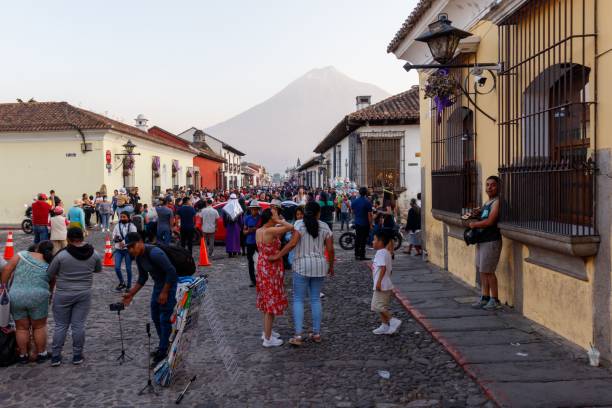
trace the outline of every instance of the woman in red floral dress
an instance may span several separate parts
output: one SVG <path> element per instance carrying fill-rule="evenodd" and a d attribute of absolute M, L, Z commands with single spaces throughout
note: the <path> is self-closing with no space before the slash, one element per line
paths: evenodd
<path fill-rule="evenodd" d="M 274 316 L 282 315 L 288 304 L 284 291 L 284 272 L 282 259 L 270 262 L 269 257 L 276 254 L 280 251 L 280 237 L 293 229 L 293 225 L 280 219 L 269 208 L 262 212 L 262 227 L 256 231 L 256 241 L 258 250 L 257 275 L 256 283 L 257 291 L 257 308 L 264 313 L 263 347 L 276 347 L 284 344 L 278 334 L 272 331 Z"/>

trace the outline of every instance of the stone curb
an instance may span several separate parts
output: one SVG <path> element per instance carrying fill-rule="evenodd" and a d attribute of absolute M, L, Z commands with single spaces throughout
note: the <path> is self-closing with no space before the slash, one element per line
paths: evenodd
<path fill-rule="evenodd" d="M 430 335 L 441 344 L 457 363 L 480 387 L 486 396 L 498 406 L 508 406 L 504 403 L 508 400 L 499 392 L 495 392 L 488 387 L 487 382 L 480 380 L 476 373 L 466 366 L 466 359 L 454 346 L 454 345 L 438 332 L 430 323 L 424 314 L 414 307 L 410 301 L 397 288 L 393 288 L 393 292 L 397 300 Z"/>

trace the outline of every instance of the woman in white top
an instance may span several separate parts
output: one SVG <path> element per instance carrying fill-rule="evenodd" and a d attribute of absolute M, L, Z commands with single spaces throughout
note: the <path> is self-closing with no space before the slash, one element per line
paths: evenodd
<path fill-rule="evenodd" d="M 333 235 L 327 224 L 319 220 L 321 208 L 317 202 L 309 202 L 305 207 L 305 212 L 303 220 L 297 221 L 294 226 L 295 231 L 291 240 L 273 259 L 280 259 L 295 247 L 295 257 L 292 265 L 293 275 L 293 309 L 295 329 L 295 335 L 288 343 L 297 346 L 303 345 L 304 298 L 309 290 L 313 326 L 313 330 L 310 338 L 318 344 L 321 340 L 320 331 L 321 327 L 322 313 L 320 294 L 324 279 L 327 275 L 334 276 L 334 258 Z"/>
<path fill-rule="evenodd" d="M 300 187 L 298 191 L 297 195 L 294 196 L 294 202 L 301 206 L 306 204 L 307 200 L 307 196 L 304 191 L 304 187 Z"/>
<path fill-rule="evenodd" d="M 67 220 L 63 213 L 63 208 L 58 206 L 53 209 L 53 215 L 50 219 L 50 239 L 53 244 L 53 256 L 60 250 L 67 246 Z"/>

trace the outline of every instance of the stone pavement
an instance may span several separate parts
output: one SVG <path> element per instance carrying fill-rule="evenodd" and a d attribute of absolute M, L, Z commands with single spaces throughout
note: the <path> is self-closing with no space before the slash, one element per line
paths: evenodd
<path fill-rule="evenodd" d="M 69 337 L 64 352 L 64 364 L 58 368 L 33 364 L 0 369 L 0 403 L 3 408 L 31 406 L 59 407 L 158 407 L 174 405 L 174 400 L 191 374 L 199 376 L 181 404 L 188 407 L 435 407 L 495 406 L 446 350 L 397 304 L 393 305 L 395 312 L 404 322 L 399 332 L 392 336 L 375 336 L 370 331 L 380 323 L 370 310 L 371 280 L 367 264 L 354 262 L 351 254 L 340 250 L 336 276 L 325 283 L 323 344 L 307 343 L 301 350 L 286 346 L 275 349 L 262 349 L 260 338 L 262 319 L 255 307 L 255 290 L 248 287 L 248 276 L 245 258 L 228 259 L 222 254 L 223 248 L 218 246 L 212 267 L 205 270 L 209 275 L 209 290 L 200 317 L 199 335 L 188 357 L 185 370 L 169 388 L 162 389 L 159 397 L 136 395 L 146 383 L 146 345 L 145 324 L 149 318 L 149 284 L 138 294 L 132 306 L 122 313 L 127 351 L 134 359 L 121 366 L 116 360 L 120 350 L 117 315 L 108 310 L 108 304 L 119 300 L 119 296 L 111 290 L 116 284 L 113 270 L 106 269 L 94 278 L 93 303 L 87 327 L 86 362 L 77 368 L 66 362 L 72 357 Z M 291 314 L 289 310 L 277 323 L 277 329 L 286 340 L 291 334 Z M 99 251 L 103 251 L 103 236 L 95 233 L 89 238 Z M 26 247 L 32 238 L 16 234 L 17 249 Z M 404 275 L 413 280 L 414 270 L 397 268 L 396 279 Z M 49 334 L 53 332 L 53 318 L 49 317 Z M 397 264 L 411 265 L 411 261 L 403 258 Z M 434 299 L 425 290 L 420 298 Z M 5 233 L 0 232 L 0 242 L 5 243 Z M 286 282 L 291 297 L 289 273 Z"/>
<path fill-rule="evenodd" d="M 586 352 L 548 332 L 529 320 L 506 307 L 498 312 L 475 310 L 470 307 L 476 296 L 476 291 L 453 279 L 449 273 L 413 257 L 399 255 L 394 265 L 394 282 L 397 297 L 404 306 L 451 354 L 459 365 L 480 384 L 488 396 L 501 406 L 513 407 L 612 406 L 612 375 L 607 368 L 589 367 Z"/>

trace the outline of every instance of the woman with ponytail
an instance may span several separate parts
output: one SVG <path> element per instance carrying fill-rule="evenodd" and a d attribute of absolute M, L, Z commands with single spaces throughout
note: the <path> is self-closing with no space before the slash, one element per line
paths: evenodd
<path fill-rule="evenodd" d="M 306 293 L 310 292 L 310 299 L 313 327 L 310 338 L 318 344 L 321 340 L 321 331 L 322 310 L 320 298 L 321 290 L 325 276 L 334 274 L 334 257 L 333 236 L 332 232 L 327 224 L 319 220 L 321 208 L 315 201 L 306 203 L 304 218 L 294 224 L 295 231 L 291 240 L 274 259 L 280 259 L 295 247 L 295 256 L 292 267 L 293 273 L 293 307 L 295 330 L 295 336 L 288 341 L 296 347 L 302 345 L 305 338 L 303 334 L 304 304 Z"/>
<path fill-rule="evenodd" d="M 52 241 L 42 241 L 34 247 L 33 251 L 21 251 L 11 259 L 4 269 L 1 276 L 1 283 L 6 284 L 12 281 L 9 289 L 11 314 L 16 323 L 16 339 L 19 352 L 19 363 L 24 364 L 29 362 L 28 348 L 31 330 L 33 335 L 37 353 L 36 362 L 41 363 L 45 362 L 49 356 L 46 349 L 47 341 L 47 321 L 49 301 L 52 289 L 47 271 L 48 266 L 53 258 L 54 247 Z"/>
<path fill-rule="evenodd" d="M 274 332 L 272 329 L 275 316 L 282 315 L 288 304 L 284 291 L 284 272 L 282 259 L 275 256 L 279 251 L 281 244 L 280 239 L 283 235 L 293 229 L 293 225 L 279 218 L 277 213 L 268 208 L 262 212 L 261 221 L 261 226 L 256 232 L 256 241 L 258 254 L 256 283 L 257 297 L 256 307 L 264 313 L 264 329 L 262 337 L 264 347 L 277 347 L 283 344 L 278 333 Z"/>

